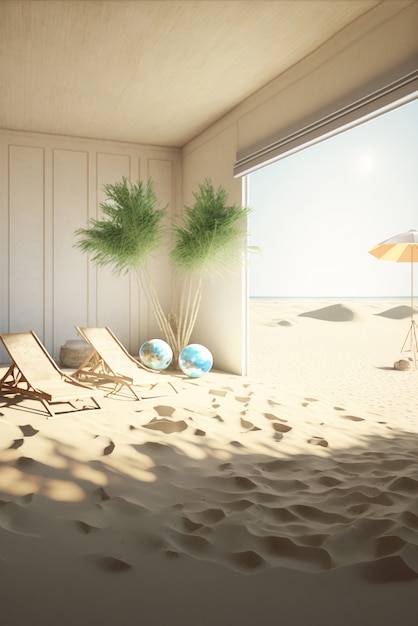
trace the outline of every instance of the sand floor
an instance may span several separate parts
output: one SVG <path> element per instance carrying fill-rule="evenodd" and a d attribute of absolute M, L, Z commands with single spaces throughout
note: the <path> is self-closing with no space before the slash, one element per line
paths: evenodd
<path fill-rule="evenodd" d="M 409 309 L 402 301 L 331 302 L 301 301 L 252 301 L 250 308 L 250 376 L 241 377 L 214 371 L 195 381 L 177 373 L 162 374 L 179 392 L 137 402 L 124 395 L 106 397 L 97 392 L 104 411 L 82 411 L 48 421 L 39 401 L 0 397 L 0 544 L 1 622 L 6 626 L 58 625 L 119 626 L 215 626 L 301 626 L 309 623 L 324 626 L 415 626 L 418 608 L 418 370 L 398 371 L 393 368 L 394 361 L 411 359 L 411 352 L 399 352 L 409 327 Z"/>

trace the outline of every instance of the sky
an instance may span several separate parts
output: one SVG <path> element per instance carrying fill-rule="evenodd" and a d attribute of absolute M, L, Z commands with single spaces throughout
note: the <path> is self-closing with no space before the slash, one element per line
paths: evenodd
<path fill-rule="evenodd" d="M 249 262 L 249 297 L 405 297 L 411 294 L 411 276 L 409 264 L 378 260 L 368 253 L 373 246 L 388 238 L 411 229 L 418 229 L 418 98 L 395 109 L 261 169 L 249 175 L 249 205 L 252 209 L 249 222 L 250 244 L 261 248 L 261 254 L 251 254 Z M 414 293 L 418 293 L 418 263 L 414 275 Z"/>

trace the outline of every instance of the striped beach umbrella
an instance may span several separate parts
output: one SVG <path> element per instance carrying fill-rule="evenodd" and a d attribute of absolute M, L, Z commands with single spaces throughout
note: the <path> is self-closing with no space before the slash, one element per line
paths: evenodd
<path fill-rule="evenodd" d="M 404 262 L 410 264 L 411 281 L 411 323 L 410 328 L 402 348 L 402 352 L 409 339 L 410 345 L 410 350 L 414 355 L 414 362 L 416 368 L 416 357 L 418 349 L 417 326 L 414 320 L 414 292 L 413 285 L 414 279 L 413 264 L 418 261 L 418 231 L 413 229 L 406 232 L 396 235 L 374 246 L 369 253 L 381 260 L 386 260 L 396 262 Z"/>

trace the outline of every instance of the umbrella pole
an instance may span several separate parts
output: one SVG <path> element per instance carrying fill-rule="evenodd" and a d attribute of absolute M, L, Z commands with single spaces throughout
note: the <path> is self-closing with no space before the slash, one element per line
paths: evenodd
<path fill-rule="evenodd" d="M 401 352 L 403 352 L 409 338 L 409 351 L 413 353 L 414 369 L 417 370 L 417 358 L 418 346 L 417 329 L 417 325 L 414 319 L 414 308 L 413 301 L 414 303 L 413 286 L 413 248 L 411 254 L 411 290 L 410 288 L 411 296 L 411 314 L 410 327 L 407 335 L 402 347 Z"/>
<path fill-rule="evenodd" d="M 414 369 L 417 370 L 417 360 L 418 344 L 417 329 L 417 325 L 412 318 L 410 328 L 407 335 L 401 350 L 402 353 L 409 338 L 409 351 L 413 353 Z"/>
<path fill-rule="evenodd" d="M 412 248 L 411 257 L 411 290 L 410 288 L 411 296 L 411 325 L 413 324 L 414 318 L 413 299 L 414 299 L 413 292 L 413 250 Z"/>

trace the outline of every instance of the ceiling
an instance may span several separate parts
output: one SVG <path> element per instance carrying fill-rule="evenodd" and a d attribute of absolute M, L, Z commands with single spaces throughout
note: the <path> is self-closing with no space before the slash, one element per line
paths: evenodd
<path fill-rule="evenodd" d="M 205 1 L 141 0 L 51 0 L 1 0 L 0 5 L 0 128 L 180 147 L 235 107 L 243 100 L 318 48 L 342 29 L 379 4 L 381 0 L 211 0 Z"/>

